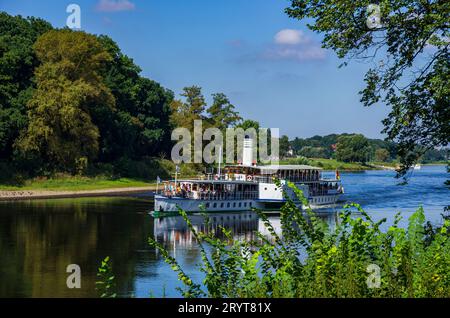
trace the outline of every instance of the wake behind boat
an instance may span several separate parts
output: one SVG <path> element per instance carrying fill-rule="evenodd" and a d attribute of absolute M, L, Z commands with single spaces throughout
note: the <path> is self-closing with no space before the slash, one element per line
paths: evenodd
<path fill-rule="evenodd" d="M 241 211 L 247 211 L 256 208 L 265 210 L 278 208 L 286 201 L 283 195 L 283 190 L 295 202 L 301 205 L 293 192 L 287 185 L 288 181 L 292 182 L 301 190 L 313 208 L 335 204 L 343 191 L 338 171 L 334 179 L 324 179 L 321 175 L 321 168 L 305 165 L 256 165 L 252 159 L 253 149 L 253 141 L 247 135 L 244 143 L 242 164 L 225 166 L 223 170 L 214 175 L 208 174 L 199 179 L 172 180 L 164 182 L 164 191 L 155 195 L 155 213 L 177 212 L 179 207 L 187 212 L 198 212 L 204 210 L 208 212 Z M 276 179 L 280 180 L 281 187 L 276 184 Z"/>

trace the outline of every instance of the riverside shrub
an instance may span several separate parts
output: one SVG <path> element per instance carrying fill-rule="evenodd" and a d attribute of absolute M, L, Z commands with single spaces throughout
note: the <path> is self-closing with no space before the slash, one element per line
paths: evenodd
<path fill-rule="evenodd" d="M 401 216 L 397 214 L 392 225 L 385 230 L 380 229 L 386 218 L 376 222 L 357 204 L 346 205 L 340 213 L 336 226 L 331 227 L 316 215 L 309 207 L 302 212 L 285 193 L 286 202 L 281 209 L 280 216 L 282 236 L 278 235 L 265 215 L 257 210 L 271 237 L 269 238 L 257 232 L 257 240 L 249 242 L 234 239 L 229 230 L 220 228 L 225 235 L 224 239 L 215 238 L 213 233 L 207 234 L 197 231 L 192 225 L 185 211 L 179 211 L 199 244 L 202 261 L 199 267 L 205 276 L 202 283 L 193 281 L 163 246 L 150 237 L 148 242 L 160 251 L 161 255 L 177 274 L 184 287 L 179 289 L 184 297 L 388 297 L 450 297 L 450 242 L 448 233 L 450 221 L 444 219 L 442 226 L 431 230 L 425 220 L 424 210 L 420 208 L 409 218 L 407 227 L 399 227 Z M 305 196 L 291 183 L 287 183 L 304 205 L 309 206 Z M 369 283 L 374 274 L 373 268 L 378 269 L 377 285 Z M 351 214 L 354 209 L 359 212 L 356 217 Z"/>

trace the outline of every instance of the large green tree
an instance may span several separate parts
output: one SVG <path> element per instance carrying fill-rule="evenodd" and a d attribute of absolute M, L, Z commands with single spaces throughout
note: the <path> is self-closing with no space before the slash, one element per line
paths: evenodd
<path fill-rule="evenodd" d="M 334 50 L 340 58 L 346 59 L 343 65 L 354 58 L 371 62 L 373 64 L 365 76 L 366 86 L 360 93 L 363 104 L 367 106 L 382 102 L 391 108 L 389 116 L 383 121 L 388 139 L 398 143 L 398 151 L 403 167 L 400 173 L 405 173 L 408 167 L 414 163 L 425 150 L 440 146 L 447 146 L 450 140 L 450 102 L 449 98 L 450 66 L 449 46 L 450 2 L 443 0 L 382 0 L 373 2 L 369 0 L 292 0 L 291 6 L 285 10 L 290 17 L 307 20 L 310 29 L 324 35 L 322 43 L 324 47 Z"/>
<path fill-rule="evenodd" d="M 44 36 L 36 43 L 40 36 L 53 29 L 51 25 L 43 20 L 32 18 L 13 17 L 5 13 L 0 14 L 0 167 L 9 168 L 12 160 L 18 169 L 35 175 L 54 170 L 73 170 L 73 162 L 89 159 L 91 163 L 110 163 L 117 165 L 119 158 L 141 160 L 148 156 L 159 156 L 170 152 L 171 144 L 170 104 L 173 99 L 173 93 L 154 81 L 140 75 L 141 69 L 127 56 L 123 54 L 117 44 L 107 36 L 80 35 L 69 30 L 59 30 Z M 98 61 L 93 60 L 96 53 Z"/>
<path fill-rule="evenodd" d="M 26 128 L 28 122 L 26 105 L 32 94 L 34 88 L 33 77 L 35 67 L 40 64 L 33 50 L 33 44 L 40 35 L 52 29 L 51 25 L 45 21 L 41 19 L 31 17 L 26 19 L 19 16 L 14 17 L 0 11 L 0 158 L 4 160 L 10 160 L 12 155 L 14 142 L 19 135 L 20 131 Z"/>
<path fill-rule="evenodd" d="M 171 104 L 171 122 L 174 127 L 181 127 L 186 128 L 193 133 L 194 127 L 194 120 L 202 120 L 206 119 L 205 112 L 207 105 L 203 93 L 202 95 L 201 87 L 193 85 L 194 86 L 184 87 L 181 95 L 184 99 L 184 101 L 179 99 L 173 100 Z"/>
<path fill-rule="evenodd" d="M 385 162 L 387 161 L 389 157 L 389 151 L 383 148 L 380 148 L 376 150 L 374 156 L 375 154 L 375 160 L 381 162 Z"/>
<path fill-rule="evenodd" d="M 74 171 L 80 160 L 92 160 L 96 158 L 99 148 L 99 131 L 96 125 L 92 122 L 91 111 L 93 105 L 105 105 L 113 110 L 115 101 L 109 89 L 103 82 L 100 72 L 104 65 L 111 57 L 94 35 L 90 35 L 83 32 L 76 32 L 67 30 L 52 30 L 39 37 L 33 47 L 36 55 L 41 64 L 35 71 L 37 87 L 28 103 L 28 127 L 17 142 L 18 149 L 26 154 L 37 155 L 52 164 L 53 168 Z"/>
<path fill-rule="evenodd" d="M 100 36 L 99 40 L 112 57 L 103 73 L 103 78 L 116 100 L 116 110 L 112 113 L 109 108 L 99 105 L 95 108 L 94 121 L 99 128 L 102 137 L 100 157 L 101 161 L 111 161 L 124 156 L 137 159 L 143 156 L 154 156 L 169 152 L 170 146 L 170 134 L 171 130 L 170 119 L 171 110 L 170 105 L 173 99 L 173 93 L 154 81 L 144 77 L 140 76 L 141 69 L 127 56 L 123 54 L 117 44 L 107 36 Z"/>
<path fill-rule="evenodd" d="M 212 95 L 213 99 L 213 103 L 207 110 L 210 120 L 212 126 L 219 129 L 223 131 L 227 128 L 235 126 L 242 121 L 242 117 L 240 117 L 239 113 L 235 110 L 235 106 L 233 105 L 225 94 L 221 93 L 217 93 Z"/>
<path fill-rule="evenodd" d="M 359 162 L 364 163 L 368 161 L 371 150 L 368 139 L 360 134 L 353 135 L 341 136 L 338 139 L 336 150 L 336 159 L 340 161 L 347 162 Z"/>

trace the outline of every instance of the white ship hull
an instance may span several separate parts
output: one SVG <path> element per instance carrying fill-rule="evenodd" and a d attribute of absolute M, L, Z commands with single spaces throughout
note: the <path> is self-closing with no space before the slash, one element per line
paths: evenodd
<path fill-rule="evenodd" d="M 253 208 L 262 208 L 262 204 L 252 199 L 240 200 L 209 200 L 193 199 L 174 197 L 168 197 L 156 195 L 155 198 L 155 211 L 162 212 L 177 212 L 179 208 L 188 212 L 198 212 L 202 211 L 202 206 L 206 212 L 218 212 L 241 211 L 249 211 Z"/>
<path fill-rule="evenodd" d="M 278 207 L 287 201 L 283 199 L 276 200 L 266 199 L 250 200 L 252 199 L 242 200 L 197 200 L 185 198 L 173 197 L 168 197 L 156 195 L 155 198 L 155 211 L 162 212 L 178 212 L 179 208 L 187 212 L 201 212 L 203 207 L 206 212 L 225 212 L 250 211 L 254 208 L 265 210 L 266 209 L 274 209 L 269 206 L 274 205 Z M 327 195 L 311 197 L 309 201 L 311 209 L 335 205 L 341 195 L 336 194 L 334 195 Z M 306 207 L 302 205 L 301 209 L 305 209 Z"/>

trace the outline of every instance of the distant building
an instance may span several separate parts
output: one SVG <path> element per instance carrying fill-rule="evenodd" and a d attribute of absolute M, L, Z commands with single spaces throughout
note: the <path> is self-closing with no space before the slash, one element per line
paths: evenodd
<path fill-rule="evenodd" d="M 336 144 L 331 144 L 330 146 L 333 152 L 336 152 L 337 146 Z"/>
<path fill-rule="evenodd" d="M 294 155 L 294 150 L 291 148 L 290 147 L 287 153 L 288 158 L 289 157 L 293 157 Z"/>

